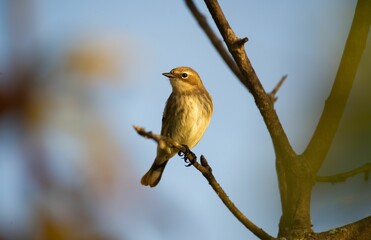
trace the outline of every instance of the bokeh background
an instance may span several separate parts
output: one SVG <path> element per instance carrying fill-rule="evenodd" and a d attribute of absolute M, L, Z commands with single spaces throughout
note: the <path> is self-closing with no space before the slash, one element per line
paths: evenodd
<path fill-rule="evenodd" d="M 192 168 L 185 168 L 180 157 L 175 157 L 168 166 L 160 184 L 154 190 L 140 185 L 140 178 L 149 168 L 154 158 L 156 146 L 154 142 L 138 136 L 131 127 L 135 124 L 156 132 L 160 131 L 162 110 L 171 89 L 167 79 L 160 74 L 180 65 L 190 66 L 198 71 L 214 100 L 214 115 L 206 134 L 194 151 L 207 157 L 215 175 L 230 197 L 251 220 L 271 234 L 276 236 L 281 212 L 274 163 L 274 153 L 268 132 L 250 94 L 235 78 L 213 48 L 182 1 L 140 1 L 66 0 L 62 1 L 34 0 L 0 0 L 0 239 L 133 239 L 137 240 L 194 239 L 256 239 L 228 211 L 199 172 Z M 304 150 L 314 130 L 333 82 L 353 17 L 356 0 L 278 1 L 256 1 L 219 1 L 236 34 L 249 37 L 246 50 L 266 90 L 270 91 L 284 74 L 288 74 L 288 78 L 278 94 L 279 99 L 275 106 L 284 127 L 295 150 L 300 153 Z M 351 169 L 371 160 L 371 36 L 368 41 L 343 119 L 327 160 L 320 171 L 322 175 L 333 174 Z M 312 199 L 312 219 L 315 231 L 322 231 L 366 217 L 371 214 L 371 184 L 360 175 L 339 184 L 316 184 Z M 212 23 L 203 2 L 197 2 L 198 6 Z"/>

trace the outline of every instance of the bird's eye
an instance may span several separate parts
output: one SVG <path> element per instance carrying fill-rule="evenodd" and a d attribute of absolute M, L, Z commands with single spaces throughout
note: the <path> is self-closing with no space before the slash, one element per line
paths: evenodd
<path fill-rule="evenodd" d="M 188 78 L 188 74 L 186 73 L 182 73 L 181 77 L 184 79 Z"/>

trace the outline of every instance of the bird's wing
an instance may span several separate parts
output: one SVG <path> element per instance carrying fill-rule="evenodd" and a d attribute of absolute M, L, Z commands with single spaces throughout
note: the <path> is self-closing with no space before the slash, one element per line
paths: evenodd
<path fill-rule="evenodd" d="M 174 109 L 176 105 L 175 100 L 174 94 L 172 93 L 167 100 L 164 110 L 163 114 L 162 121 L 161 135 L 166 136 L 171 138 L 173 136 L 175 128 L 176 121 L 174 121 Z"/>

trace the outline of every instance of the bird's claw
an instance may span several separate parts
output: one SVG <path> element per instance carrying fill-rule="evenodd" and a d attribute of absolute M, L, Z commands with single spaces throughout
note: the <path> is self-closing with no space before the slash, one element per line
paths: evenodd
<path fill-rule="evenodd" d="M 197 157 L 196 156 L 193 152 L 192 153 L 187 145 L 182 145 L 185 147 L 185 151 L 183 152 L 184 151 L 179 151 L 178 154 L 181 158 L 182 157 L 186 164 L 185 166 L 188 167 L 192 166 L 196 161 Z"/>
<path fill-rule="evenodd" d="M 189 159 L 184 159 L 184 160 L 187 164 L 184 166 L 188 167 L 192 166 L 195 162 L 197 160 L 193 159 L 191 160 Z"/>

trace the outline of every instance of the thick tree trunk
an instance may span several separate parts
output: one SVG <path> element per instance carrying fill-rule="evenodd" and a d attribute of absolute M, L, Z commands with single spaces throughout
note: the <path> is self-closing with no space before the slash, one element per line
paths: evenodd
<path fill-rule="evenodd" d="M 279 225 L 279 236 L 289 239 L 296 238 L 302 238 L 313 233 L 310 213 L 311 193 L 314 183 L 314 179 L 309 167 L 304 159 L 296 156 L 291 162 L 290 166 L 286 166 L 283 179 L 279 179 L 280 183 L 280 188 L 285 185 L 285 190 L 281 191 L 282 209 L 282 214 Z"/>

